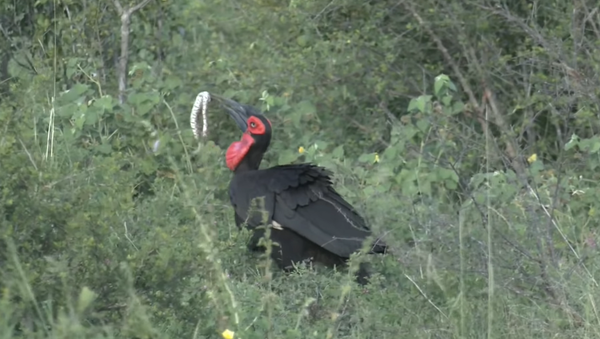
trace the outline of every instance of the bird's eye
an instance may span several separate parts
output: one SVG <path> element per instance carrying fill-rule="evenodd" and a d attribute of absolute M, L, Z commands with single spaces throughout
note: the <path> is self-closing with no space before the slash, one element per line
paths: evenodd
<path fill-rule="evenodd" d="M 250 126 L 251 128 L 255 128 L 256 127 L 256 123 L 252 122 L 251 121 Z"/>

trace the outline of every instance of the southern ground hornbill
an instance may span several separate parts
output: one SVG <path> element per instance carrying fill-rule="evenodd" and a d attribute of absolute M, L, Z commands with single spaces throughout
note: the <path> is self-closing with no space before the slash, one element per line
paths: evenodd
<path fill-rule="evenodd" d="M 230 201 L 234 208 L 236 225 L 240 227 L 245 223 L 254 232 L 248 247 L 252 250 L 259 251 L 264 250 L 258 243 L 265 233 L 265 229 L 256 227 L 267 224 L 271 226 L 270 239 L 279 245 L 272 248 L 271 256 L 281 269 L 288 271 L 293 269 L 293 263 L 312 261 L 321 263 L 327 266 L 344 265 L 352 253 L 362 250 L 363 242 L 372 234 L 364 220 L 349 203 L 342 198 L 332 186 L 331 172 L 324 168 L 308 163 L 283 165 L 264 169 L 258 169 L 271 140 L 271 123 L 262 113 L 250 106 L 240 104 L 232 100 L 210 94 L 212 98 L 221 103 L 243 132 L 241 140 L 231 144 L 226 153 L 226 165 L 234 173 L 229 188 Z M 362 263 L 357 273 L 357 281 L 362 284 L 366 283 L 369 274 L 367 265 Z M 379 239 L 370 249 L 369 253 L 384 253 L 388 246 Z M 251 200 L 261 197 L 264 214 L 251 205 Z"/>

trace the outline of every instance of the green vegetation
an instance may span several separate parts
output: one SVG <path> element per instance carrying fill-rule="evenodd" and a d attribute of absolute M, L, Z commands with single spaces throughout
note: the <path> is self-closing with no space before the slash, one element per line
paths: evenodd
<path fill-rule="evenodd" d="M 0 3 L 0 338 L 219 338 L 226 328 L 235 332 L 235 338 L 598 338 L 600 334 L 600 264 L 598 258 L 600 191 L 600 9 L 596 1 L 414 1 L 305 0 L 191 1 L 151 0 L 133 12 L 134 0 L 94 1 L 25 0 Z M 378 273 L 367 288 L 357 286 L 347 272 L 303 268 L 286 276 L 264 258 L 246 252 L 247 231 L 237 231 L 226 190 L 231 176 L 224 163 L 225 150 L 241 133 L 224 111 L 209 105 L 207 138 L 196 141 L 189 126 L 189 111 L 199 91 L 217 93 L 260 108 L 273 121 L 274 137 L 263 166 L 309 160 L 334 170 L 338 190 L 363 213 L 376 232 L 385 234 L 392 253 L 366 258 Z"/>

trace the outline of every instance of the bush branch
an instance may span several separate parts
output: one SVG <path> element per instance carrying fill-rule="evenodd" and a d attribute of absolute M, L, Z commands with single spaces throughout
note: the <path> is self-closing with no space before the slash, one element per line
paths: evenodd
<path fill-rule="evenodd" d="M 144 0 L 136 5 L 127 9 L 123 8 L 119 1 L 120 0 L 114 0 L 115 6 L 121 19 L 121 54 L 119 58 L 118 80 L 119 94 L 119 100 L 120 104 L 123 104 L 125 100 L 125 92 L 127 88 L 127 71 L 128 63 L 129 41 L 129 36 L 131 17 L 132 14 L 146 6 L 151 0 Z"/>

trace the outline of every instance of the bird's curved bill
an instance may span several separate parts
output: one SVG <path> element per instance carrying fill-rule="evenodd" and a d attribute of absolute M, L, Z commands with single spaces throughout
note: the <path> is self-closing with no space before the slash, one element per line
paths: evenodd
<path fill-rule="evenodd" d="M 210 94 L 211 100 L 214 100 L 220 103 L 234 120 L 239 128 L 244 132 L 246 131 L 247 127 L 247 120 L 250 118 L 251 114 L 255 115 L 259 115 L 263 114 L 256 109 L 248 105 L 241 104 L 233 100 L 211 93 Z"/>

